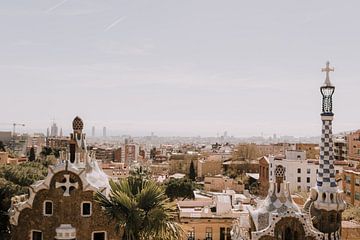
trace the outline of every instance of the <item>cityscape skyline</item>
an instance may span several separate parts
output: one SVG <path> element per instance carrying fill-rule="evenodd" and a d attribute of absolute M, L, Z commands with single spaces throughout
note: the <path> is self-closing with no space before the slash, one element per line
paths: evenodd
<path fill-rule="evenodd" d="M 3 92 L 2 97 L 12 102 L 3 108 L 2 123 L 24 122 L 26 126 L 18 131 L 45 130 L 53 116 L 66 133 L 70 128 L 67 124 L 76 114 L 87 120 L 87 132 L 90 137 L 93 124 L 99 129 L 106 125 L 109 135 L 114 131 L 125 134 L 146 135 L 154 132 L 161 136 L 214 136 L 225 131 L 235 136 L 283 135 L 304 136 L 318 136 L 321 123 L 317 117 L 321 105 L 315 104 L 321 96 L 318 89 L 326 77 L 320 70 L 329 59 L 336 72 L 331 73 L 331 79 L 336 88 L 335 120 L 334 133 L 356 129 L 360 114 L 351 110 L 353 98 L 357 93 L 357 61 L 359 33 L 355 31 L 359 17 L 354 6 L 360 6 L 356 0 L 347 5 L 336 1 L 298 2 L 280 1 L 276 4 L 265 2 L 261 4 L 230 1 L 225 5 L 217 1 L 147 2 L 108 1 L 100 3 L 96 1 L 60 1 L 51 4 L 47 1 L 27 2 L 23 0 L 19 2 L 5 2 L 0 11 L 1 26 L 4 31 L 0 46 L 0 70 L 7 81 L 2 81 L 3 88 L 16 90 Z M 1 130 L 10 130 L 11 126 L 0 125 Z"/>

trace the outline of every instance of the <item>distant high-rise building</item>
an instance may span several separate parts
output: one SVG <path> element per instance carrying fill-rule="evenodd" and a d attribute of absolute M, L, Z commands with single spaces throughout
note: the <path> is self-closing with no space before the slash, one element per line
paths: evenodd
<path fill-rule="evenodd" d="M 227 131 L 224 131 L 224 138 L 227 138 L 228 134 Z"/>
<path fill-rule="evenodd" d="M 50 136 L 50 132 L 48 127 L 47 130 L 46 137 L 49 137 Z"/>
<path fill-rule="evenodd" d="M 92 129 L 92 137 L 95 137 L 95 126 L 93 126 Z"/>
<path fill-rule="evenodd" d="M 61 127 L 60 129 L 60 134 L 59 135 L 61 139 L 63 136 L 63 132 Z"/>
<path fill-rule="evenodd" d="M 107 131 L 106 127 L 103 127 L 103 136 L 104 138 L 107 137 L 107 132 L 105 131 Z"/>
<path fill-rule="evenodd" d="M 53 123 L 51 127 L 50 134 L 51 137 L 57 137 L 58 135 L 58 128 L 56 124 L 57 123 Z"/>

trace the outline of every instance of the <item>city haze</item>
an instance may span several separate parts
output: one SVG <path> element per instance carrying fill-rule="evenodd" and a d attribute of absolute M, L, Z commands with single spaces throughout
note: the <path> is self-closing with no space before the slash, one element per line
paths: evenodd
<path fill-rule="evenodd" d="M 67 132 L 72 128 L 69 124 L 76 114 L 85 120 L 87 134 L 91 134 L 91 127 L 96 126 L 97 134 L 101 135 L 102 127 L 106 126 L 109 134 L 162 135 L 197 136 L 215 136 L 227 131 L 229 135 L 240 136 L 264 135 L 271 136 L 274 132 L 278 135 L 315 136 L 320 135 L 321 123 L 319 119 L 321 96 L 319 90 L 326 76 L 320 71 L 328 59 L 336 71 L 329 76 L 336 87 L 334 98 L 334 132 L 346 131 L 358 128 L 360 113 L 352 109 L 359 91 L 358 62 L 360 33 L 357 29 L 360 21 L 358 1 L 250 1 L 158 1 L 97 1 L 93 0 L 37 1 L 20 0 L 2 2 L 0 12 L 0 26 L 2 30 L 0 64 L 3 106 L 0 130 L 11 130 L 13 126 L 5 124 L 15 122 L 26 123 L 26 128 L 18 127 L 19 131 L 45 131 L 53 120 Z"/>

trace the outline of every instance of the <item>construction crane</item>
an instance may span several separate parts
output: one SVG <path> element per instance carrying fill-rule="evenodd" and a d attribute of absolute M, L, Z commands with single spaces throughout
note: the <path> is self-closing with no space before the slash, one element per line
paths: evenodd
<path fill-rule="evenodd" d="M 15 123 L 11 124 L 13 125 L 13 137 L 15 137 L 16 132 L 15 129 L 16 131 L 16 126 L 21 126 L 25 127 L 25 124 L 21 123 Z"/>
<path fill-rule="evenodd" d="M 16 133 L 16 126 L 20 126 L 25 127 L 25 124 L 21 123 L 0 123 L 0 125 L 12 125 L 13 127 L 12 134 L 12 138 L 10 144 L 12 150 L 15 151 Z"/>

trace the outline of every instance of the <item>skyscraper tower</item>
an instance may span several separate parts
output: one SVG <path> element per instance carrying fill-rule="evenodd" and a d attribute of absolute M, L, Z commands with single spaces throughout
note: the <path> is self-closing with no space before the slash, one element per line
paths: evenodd
<path fill-rule="evenodd" d="M 106 138 L 107 136 L 107 132 L 106 127 L 103 127 L 103 137 Z"/>
<path fill-rule="evenodd" d="M 50 136 L 53 137 L 57 137 L 58 135 L 58 128 L 55 122 L 54 121 L 51 127 Z"/>
<path fill-rule="evenodd" d="M 92 137 L 95 137 L 95 126 L 93 126 L 92 129 Z"/>
<path fill-rule="evenodd" d="M 332 98 L 335 88 L 330 82 L 329 73 L 335 69 L 329 67 L 329 62 L 327 62 L 326 67 L 321 70 L 326 73 L 326 78 L 323 86 L 320 87 L 320 91 L 322 95 L 322 111 L 321 115 L 322 125 L 322 131 L 320 147 L 320 158 L 317 177 L 317 185 L 311 189 L 310 197 L 304 206 L 305 211 L 310 211 L 314 227 L 326 235 L 324 240 L 337 240 L 341 239 L 341 227 L 342 213 L 345 209 L 346 205 L 342 197 L 342 193 L 337 186 L 335 177 L 333 144 L 332 133 L 332 123 L 334 115 L 332 111 Z"/>

